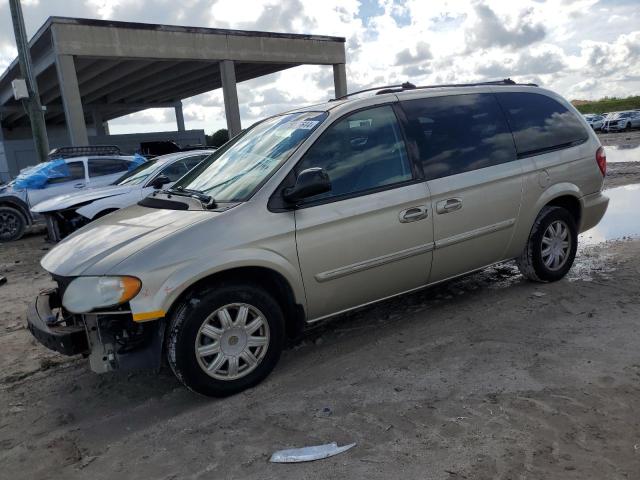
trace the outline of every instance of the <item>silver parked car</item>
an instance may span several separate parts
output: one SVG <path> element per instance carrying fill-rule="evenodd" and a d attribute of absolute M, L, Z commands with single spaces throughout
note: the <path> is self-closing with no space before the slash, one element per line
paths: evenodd
<path fill-rule="evenodd" d="M 306 326 L 356 308 L 466 274 L 499 262 L 516 260 L 523 275 L 534 281 L 551 282 L 563 278 L 574 262 L 579 234 L 600 222 L 609 200 L 601 193 L 607 160 L 596 135 L 579 113 L 559 95 L 540 88 L 504 82 L 435 88 L 398 85 L 364 98 L 347 97 L 267 118 L 238 135 L 170 188 L 96 221 L 66 239 L 44 257 L 42 264 L 59 286 L 38 296 L 28 313 L 28 328 L 41 343 L 64 354 L 86 354 L 95 372 L 132 368 L 158 368 L 164 355 L 178 378 L 191 389 L 206 395 L 225 396 L 258 384 L 273 369 L 288 338 L 296 338 Z"/>
<path fill-rule="evenodd" d="M 191 150 L 160 156 L 141 164 L 118 178 L 113 184 L 98 188 L 74 192 L 54 197 L 39 203 L 30 209 L 33 213 L 44 217 L 47 225 L 49 241 L 56 242 L 93 220 L 120 209 L 134 204 L 155 190 L 168 187 L 211 154 L 214 150 Z"/>
<path fill-rule="evenodd" d="M 603 125 L 602 130 L 607 132 L 622 131 L 628 131 L 634 128 L 640 128 L 640 112 L 633 110 L 631 111 L 615 112 L 608 115 L 605 120 Z"/>
<path fill-rule="evenodd" d="M 126 172 L 138 166 L 144 159 L 138 157 L 122 155 L 117 147 L 105 146 L 90 146 L 86 147 L 64 147 L 53 150 L 49 156 L 51 160 L 23 170 L 17 178 L 6 185 L 0 186 L 0 242 L 15 241 L 22 237 L 27 227 L 43 220 L 40 216 L 31 214 L 31 207 L 47 199 L 64 194 L 82 191 L 111 184 Z"/>

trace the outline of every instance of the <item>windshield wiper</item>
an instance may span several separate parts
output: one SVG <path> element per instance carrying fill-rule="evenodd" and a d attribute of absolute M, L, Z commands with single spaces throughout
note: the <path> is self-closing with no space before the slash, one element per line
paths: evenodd
<path fill-rule="evenodd" d="M 178 187 L 175 189 L 161 190 L 161 192 L 166 194 L 170 196 L 172 195 L 188 197 L 199 199 L 203 206 L 208 209 L 214 208 L 218 207 L 214 198 L 201 192 L 196 190 L 186 189 L 182 187 Z"/>

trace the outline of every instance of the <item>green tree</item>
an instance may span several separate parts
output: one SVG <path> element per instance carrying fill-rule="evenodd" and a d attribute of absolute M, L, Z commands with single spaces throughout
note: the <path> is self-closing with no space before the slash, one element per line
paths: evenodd
<path fill-rule="evenodd" d="M 227 129 L 219 129 L 211 135 L 206 135 L 206 142 L 208 146 L 212 146 L 218 148 L 229 140 L 229 135 Z"/>

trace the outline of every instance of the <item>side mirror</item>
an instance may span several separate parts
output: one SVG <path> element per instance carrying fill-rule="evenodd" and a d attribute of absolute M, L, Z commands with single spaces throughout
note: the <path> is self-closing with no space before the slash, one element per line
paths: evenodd
<path fill-rule="evenodd" d="M 283 196 L 286 201 L 290 203 L 297 203 L 303 199 L 331 191 L 331 183 L 327 173 L 324 169 L 317 167 L 302 170 L 298 175 L 294 186 L 287 188 L 283 191 Z"/>
<path fill-rule="evenodd" d="M 171 183 L 171 179 L 165 175 L 161 174 L 162 175 L 159 175 L 150 182 L 149 185 L 155 189 L 159 189 L 163 187 L 165 185 Z"/>

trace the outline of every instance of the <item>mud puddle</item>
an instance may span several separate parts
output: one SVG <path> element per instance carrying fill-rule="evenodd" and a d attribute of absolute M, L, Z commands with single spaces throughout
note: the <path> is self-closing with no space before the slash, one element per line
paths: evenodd
<path fill-rule="evenodd" d="M 616 146 L 606 146 L 605 149 L 606 149 L 607 161 L 609 163 L 613 163 L 636 162 L 640 161 L 640 145 L 620 145 Z"/>
<path fill-rule="evenodd" d="M 591 245 L 604 242 L 608 240 L 621 239 L 640 236 L 640 215 L 637 208 L 640 204 L 640 184 L 632 184 L 606 190 L 605 193 L 610 199 L 609 205 L 606 214 L 597 226 L 581 234 L 579 238 L 580 243 L 584 245 Z"/>

